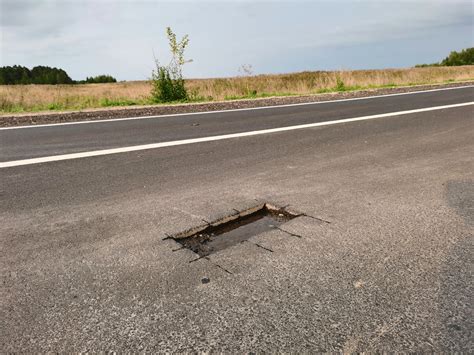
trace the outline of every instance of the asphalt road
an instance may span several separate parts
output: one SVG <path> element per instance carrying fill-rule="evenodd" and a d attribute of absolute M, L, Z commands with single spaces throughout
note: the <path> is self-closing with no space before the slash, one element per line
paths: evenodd
<path fill-rule="evenodd" d="M 29 129 L 0 130 L 0 162 L 46 156 L 153 143 L 233 133 L 342 119 L 361 116 L 417 109 L 426 107 L 447 105 L 473 101 L 474 95 L 474 86 L 452 90 L 432 91 L 416 94 L 391 96 L 371 99 L 362 99 L 336 102 L 316 103 L 256 110 L 241 110 L 211 114 L 199 114 L 165 117 L 151 119 L 116 121 L 112 124 L 108 122 L 91 122 L 79 125 L 59 125 Z"/>
<path fill-rule="evenodd" d="M 216 141 L 0 169 L 0 348 L 4 351 L 76 351 L 111 350 L 271 352 L 280 351 L 473 351 L 472 290 L 474 207 L 474 105 L 383 118 Z M 280 108 L 84 124 L 0 130 L 0 162 L 272 128 L 474 101 L 473 88 L 382 98 Z M 166 236 L 256 204 L 257 200 L 290 207 L 306 214 L 281 225 L 281 229 L 258 235 L 243 243 L 194 262 L 197 256 Z"/>

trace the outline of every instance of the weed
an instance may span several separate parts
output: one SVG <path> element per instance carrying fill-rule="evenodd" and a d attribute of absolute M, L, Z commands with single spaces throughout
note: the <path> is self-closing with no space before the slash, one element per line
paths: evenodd
<path fill-rule="evenodd" d="M 151 93 L 153 101 L 157 103 L 180 101 L 185 101 L 188 97 L 184 79 L 183 80 L 182 69 L 183 65 L 190 61 L 184 59 L 184 51 L 189 42 L 188 36 L 186 34 L 178 43 L 176 36 L 169 26 L 167 32 L 172 58 L 171 62 L 167 66 L 161 65 L 155 57 L 155 61 L 156 68 L 152 74 L 152 79 L 153 85 Z"/>
<path fill-rule="evenodd" d="M 347 89 L 342 79 L 338 76 L 336 78 L 336 88 L 335 86 L 336 91 L 341 92 L 346 91 Z"/>

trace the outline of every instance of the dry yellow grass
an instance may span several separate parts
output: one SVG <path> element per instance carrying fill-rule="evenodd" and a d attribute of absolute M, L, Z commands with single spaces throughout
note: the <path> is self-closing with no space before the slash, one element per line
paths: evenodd
<path fill-rule="evenodd" d="M 275 75 L 263 75 L 248 77 L 220 78 L 216 79 L 192 79 L 185 81 L 192 101 L 220 100 L 251 97 L 261 97 L 268 96 L 312 94 L 331 91 L 394 86 L 441 83 L 452 81 L 465 81 L 474 79 L 474 66 L 463 66 L 459 67 L 435 67 L 400 69 L 345 71 L 325 71 L 309 72 Z M 151 83 L 146 81 L 117 83 L 69 85 L 34 85 L 0 86 L 0 113 L 51 110 L 62 110 L 92 108 L 123 105 L 134 105 L 151 104 L 150 97 Z"/>

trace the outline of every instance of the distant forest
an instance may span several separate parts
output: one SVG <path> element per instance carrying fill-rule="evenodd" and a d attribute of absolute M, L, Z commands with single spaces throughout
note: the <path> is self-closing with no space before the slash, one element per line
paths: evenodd
<path fill-rule="evenodd" d="M 16 65 L 12 66 L 0 67 L 0 85 L 15 85 L 38 84 L 71 84 L 94 83 L 108 83 L 117 81 L 115 78 L 109 75 L 101 75 L 93 77 L 87 77 L 86 80 L 78 81 L 72 80 L 66 72 L 62 69 L 45 66 L 37 66 L 31 69 L 21 66 Z"/>
<path fill-rule="evenodd" d="M 417 67 L 440 66 L 455 66 L 470 65 L 474 65 L 474 47 L 470 48 L 467 48 L 460 51 L 461 52 L 453 51 L 448 56 L 439 63 L 427 64 L 420 64 L 415 66 Z"/>

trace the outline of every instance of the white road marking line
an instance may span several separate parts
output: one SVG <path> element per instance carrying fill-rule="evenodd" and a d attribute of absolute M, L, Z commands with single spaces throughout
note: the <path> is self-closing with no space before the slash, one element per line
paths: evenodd
<path fill-rule="evenodd" d="M 345 119 L 298 125 L 253 131 L 213 136 L 165 142 L 118 148 L 100 150 L 51 156 L 21 160 L 4 162 L 0 162 L 0 168 L 4 168 L 50 162 L 99 156 L 161 148 L 198 143 L 253 136 L 302 129 L 339 124 L 368 120 L 387 117 L 407 115 L 417 113 L 474 105 L 474 102 L 463 103 L 417 109 L 358 117 Z"/>
<path fill-rule="evenodd" d="M 246 108 L 222 110 L 197 112 L 170 114 L 147 116 L 130 117 L 124 118 L 106 119 L 83 121 L 57 123 L 4 127 L 0 127 L 0 130 L 7 130 L 18 129 L 35 128 L 70 125 L 104 123 L 110 123 L 119 121 L 138 120 L 183 116 L 198 115 L 232 112 L 236 112 L 254 110 L 275 109 L 280 108 L 310 105 L 314 105 L 352 101 L 376 99 L 381 98 L 397 96 L 410 95 L 441 91 L 464 89 L 474 87 L 474 85 L 465 85 L 467 86 L 422 90 L 418 91 L 371 96 L 354 98 L 331 100 L 315 102 L 309 102 L 290 104 Z"/>

